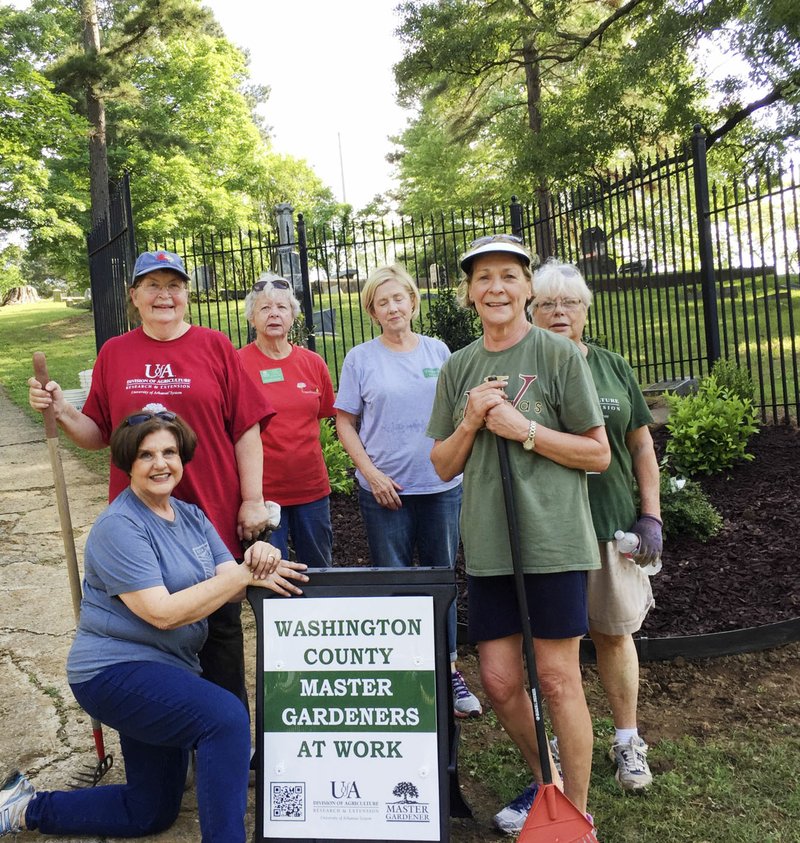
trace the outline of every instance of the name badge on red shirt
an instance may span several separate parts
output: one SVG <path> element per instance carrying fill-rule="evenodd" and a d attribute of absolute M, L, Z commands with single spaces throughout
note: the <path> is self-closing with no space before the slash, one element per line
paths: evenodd
<path fill-rule="evenodd" d="M 273 369 L 260 370 L 260 376 L 263 384 L 269 383 L 284 382 L 284 376 L 281 368 L 273 368 Z"/>

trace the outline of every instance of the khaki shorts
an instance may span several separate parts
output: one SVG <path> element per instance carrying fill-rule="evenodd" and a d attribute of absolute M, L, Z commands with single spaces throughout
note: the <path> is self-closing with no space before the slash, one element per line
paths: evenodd
<path fill-rule="evenodd" d="M 601 559 L 602 568 L 588 571 L 588 605 L 590 628 L 607 635 L 626 635 L 638 631 L 649 611 L 655 604 L 650 579 L 635 562 L 619 554 L 615 541 L 602 542 L 598 543 Z"/>

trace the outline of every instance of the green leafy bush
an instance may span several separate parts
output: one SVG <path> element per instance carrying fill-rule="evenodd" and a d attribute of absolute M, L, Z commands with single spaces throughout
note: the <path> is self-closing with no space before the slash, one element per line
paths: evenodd
<path fill-rule="evenodd" d="M 706 541 L 720 532 L 723 522 L 721 515 L 711 503 L 700 485 L 694 481 L 683 478 L 672 477 L 666 472 L 662 470 L 660 477 L 660 501 L 664 535 L 666 539 L 688 536 L 702 541 Z"/>
<path fill-rule="evenodd" d="M 438 289 L 437 297 L 429 302 L 429 311 L 427 317 L 429 334 L 442 340 L 452 352 L 464 347 L 474 341 L 479 334 L 477 315 L 473 310 L 461 307 L 458 303 L 455 289 L 451 287 L 442 285 Z"/>
<path fill-rule="evenodd" d="M 354 488 L 353 463 L 336 435 L 335 428 L 332 422 L 324 419 L 320 425 L 320 440 L 324 459 L 328 473 L 332 492 L 351 494 Z"/>
<path fill-rule="evenodd" d="M 744 401 L 748 400 L 753 403 L 755 395 L 755 384 L 748 370 L 736 364 L 733 360 L 720 358 L 713 365 L 711 373 L 716 379 L 718 385 L 730 394 L 735 395 Z"/>
<path fill-rule="evenodd" d="M 306 324 L 302 311 L 295 319 L 288 333 L 287 338 L 290 343 L 308 348 L 308 340 L 311 334 Z"/>
<path fill-rule="evenodd" d="M 671 436 L 666 447 L 666 454 L 677 473 L 690 477 L 699 474 L 714 474 L 730 467 L 740 460 L 752 460 L 753 456 L 745 452 L 747 441 L 758 429 L 752 401 L 743 399 L 721 388 L 713 374 L 701 380 L 697 393 L 683 397 L 667 395 L 670 411 L 667 428 Z"/>

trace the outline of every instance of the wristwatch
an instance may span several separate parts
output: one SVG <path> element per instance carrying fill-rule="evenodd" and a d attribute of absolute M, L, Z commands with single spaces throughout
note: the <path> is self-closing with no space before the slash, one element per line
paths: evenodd
<path fill-rule="evenodd" d="M 529 426 L 529 431 L 526 440 L 522 443 L 523 447 L 526 451 L 534 451 L 536 432 L 537 426 L 535 421 L 530 421 Z"/>

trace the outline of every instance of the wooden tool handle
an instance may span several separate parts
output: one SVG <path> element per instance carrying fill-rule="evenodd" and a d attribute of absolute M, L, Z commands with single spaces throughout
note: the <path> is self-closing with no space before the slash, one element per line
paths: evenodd
<path fill-rule="evenodd" d="M 46 358 L 44 353 L 38 351 L 33 353 L 33 361 L 34 375 L 43 389 L 49 381 Z M 51 403 L 43 412 L 46 438 L 51 439 L 58 437 L 58 430 L 53 406 Z"/>

